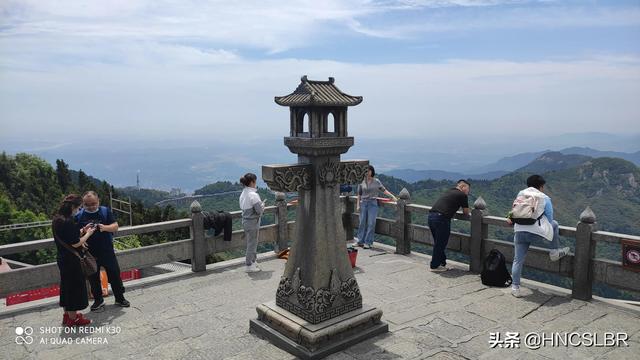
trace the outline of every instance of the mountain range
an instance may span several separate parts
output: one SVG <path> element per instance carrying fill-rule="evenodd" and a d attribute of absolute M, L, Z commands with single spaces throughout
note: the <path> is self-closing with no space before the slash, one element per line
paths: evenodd
<path fill-rule="evenodd" d="M 620 158 L 631 162 L 640 167 L 640 151 L 631 153 L 610 151 L 602 151 L 586 147 L 570 147 L 555 152 L 551 150 L 547 150 L 536 152 L 528 152 L 502 158 L 495 162 L 471 169 L 469 172 L 455 172 L 443 170 L 429 170 L 399 169 L 387 171 L 383 173 L 410 182 L 414 182 L 426 179 L 441 180 L 475 179 L 478 180 L 491 180 L 496 179 L 511 172 L 527 166 L 531 163 L 539 159 L 542 155 L 550 153 L 557 153 L 565 155 L 576 155 L 573 159 L 567 158 L 563 160 L 573 163 L 578 162 L 586 157 L 591 157 L 595 158 L 602 157 Z M 543 166 L 543 170 L 552 170 L 550 169 Z M 581 154 L 582 158 L 578 157 Z"/>

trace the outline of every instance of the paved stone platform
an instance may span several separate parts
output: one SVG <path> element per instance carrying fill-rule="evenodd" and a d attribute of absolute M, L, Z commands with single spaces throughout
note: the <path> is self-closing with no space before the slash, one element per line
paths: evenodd
<path fill-rule="evenodd" d="M 360 250 L 356 274 L 365 302 L 384 310 L 383 320 L 389 323 L 390 332 L 332 355 L 326 359 L 479 359 L 499 357 L 505 359 L 638 359 L 640 352 L 640 312 L 621 308 L 597 301 L 589 302 L 575 300 L 550 290 L 524 289 L 524 298 L 514 299 L 506 289 L 490 288 L 482 285 L 478 275 L 471 274 L 461 268 L 442 273 L 430 273 L 425 265 L 428 257 L 421 255 L 402 256 L 381 248 L 370 250 Z M 97 329 L 119 331 L 119 334 L 41 334 L 41 327 L 60 327 L 61 310 L 54 306 L 43 307 L 24 314 L 0 317 L 0 359 L 290 359 L 294 357 L 248 332 L 249 320 L 256 317 L 255 305 L 274 299 L 284 260 L 274 259 L 261 263 L 262 273 L 246 274 L 237 266 L 188 275 L 177 280 L 130 290 L 126 295 L 133 305 L 125 310 L 114 306 L 112 297 L 108 298 L 106 311 L 89 315 Z M 559 332 L 596 333 L 601 337 L 606 332 L 622 332 L 628 334 L 627 347 L 548 346 L 535 350 L 525 348 L 524 335 L 529 332 Z M 499 332 L 503 340 L 508 332 L 521 333 L 519 349 L 491 348 L 489 342 L 491 332 Z M 33 327 L 32 344 L 16 344 L 16 327 Z M 39 344 L 43 338 L 58 344 Z M 109 344 L 92 344 L 87 342 L 105 340 Z M 73 344 L 59 344 L 68 338 Z M 28 340 L 24 333 L 19 341 Z"/>

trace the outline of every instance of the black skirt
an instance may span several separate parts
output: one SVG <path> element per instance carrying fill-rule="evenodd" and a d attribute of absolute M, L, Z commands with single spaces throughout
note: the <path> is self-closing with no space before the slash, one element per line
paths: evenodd
<path fill-rule="evenodd" d="M 60 272 L 60 288 L 59 305 L 65 309 L 65 311 L 77 311 L 85 309 L 88 305 L 88 296 L 85 277 L 82 271 L 79 259 L 75 256 L 68 254 L 66 251 L 60 260 L 59 258 L 57 262 Z"/>

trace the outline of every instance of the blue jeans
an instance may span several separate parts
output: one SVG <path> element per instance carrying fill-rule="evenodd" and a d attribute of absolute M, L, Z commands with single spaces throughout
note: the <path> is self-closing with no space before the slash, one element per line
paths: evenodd
<path fill-rule="evenodd" d="M 515 232 L 514 239 L 514 245 L 515 249 L 514 260 L 512 264 L 512 278 L 513 280 L 512 285 L 518 287 L 520 284 L 522 270 L 527 253 L 531 243 L 535 241 L 547 244 L 550 242 L 547 239 L 535 234 L 527 232 Z M 559 225 L 557 221 L 553 220 L 552 224 L 553 230 L 553 237 L 548 248 L 552 249 L 559 249 Z"/>
<path fill-rule="evenodd" d="M 362 243 L 372 245 L 374 238 L 376 219 L 378 211 L 378 206 L 376 198 L 371 200 L 367 199 L 360 201 L 360 213 L 359 217 L 358 238 L 358 243 Z"/>
<path fill-rule="evenodd" d="M 429 213 L 428 218 L 428 225 L 432 234 L 434 241 L 432 260 L 431 259 L 430 267 L 434 269 L 442 265 L 446 265 L 446 257 L 445 250 L 447 246 L 450 234 L 451 224 L 451 219 L 439 213 Z"/>

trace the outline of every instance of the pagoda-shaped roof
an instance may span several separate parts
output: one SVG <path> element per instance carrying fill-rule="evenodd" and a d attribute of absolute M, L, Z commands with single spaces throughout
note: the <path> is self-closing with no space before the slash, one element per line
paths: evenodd
<path fill-rule="evenodd" d="M 275 102 L 280 105 L 285 106 L 355 106 L 362 102 L 362 96 L 354 96 L 343 93 L 334 83 L 334 78 L 330 76 L 328 81 L 323 81 L 309 80 L 305 74 L 302 76 L 300 84 L 292 94 L 279 97 L 275 97 Z"/>

